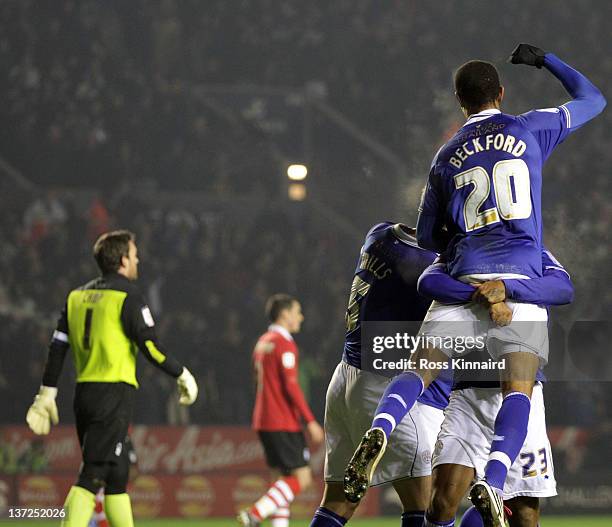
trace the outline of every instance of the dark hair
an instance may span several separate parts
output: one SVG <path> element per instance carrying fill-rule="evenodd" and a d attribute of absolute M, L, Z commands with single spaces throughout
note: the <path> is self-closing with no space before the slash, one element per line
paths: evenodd
<path fill-rule="evenodd" d="M 472 60 L 459 67 L 455 73 L 454 78 L 455 91 L 462 107 L 468 110 L 478 110 L 484 106 L 495 101 L 499 97 L 500 84 L 499 75 L 497 70 L 494 65 L 488 62 L 477 60 Z"/>
<path fill-rule="evenodd" d="M 292 305 L 298 301 L 293 297 L 287 294 L 279 293 L 280 294 L 275 294 L 268 298 L 266 302 L 265 311 L 268 318 L 271 322 L 277 322 L 281 312 L 286 309 L 291 309 Z"/>
<path fill-rule="evenodd" d="M 117 271 L 121 265 L 123 256 L 128 256 L 129 252 L 129 241 L 135 242 L 135 235 L 131 232 L 127 230 L 117 230 L 102 234 L 97 240 L 94 245 L 93 254 L 98 266 L 103 274 L 113 273 Z"/>

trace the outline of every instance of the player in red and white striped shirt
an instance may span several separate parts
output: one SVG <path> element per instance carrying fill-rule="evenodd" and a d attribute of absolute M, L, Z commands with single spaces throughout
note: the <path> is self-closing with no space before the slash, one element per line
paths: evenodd
<path fill-rule="evenodd" d="M 266 313 L 271 323 L 267 332 L 260 337 L 253 352 L 253 363 L 256 376 L 257 391 L 252 425 L 259 435 L 265 453 L 267 464 L 271 468 L 273 484 L 263 496 L 250 508 L 239 513 L 238 520 L 243 526 L 252 527 L 259 525 L 265 518 L 271 518 L 273 527 L 286 527 L 289 523 L 289 507 L 296 495 L 312 482 L 312 473 L 308 464 L 309 454 L 303 430 L 304 423 L 310 440 L 314 445 L 323 441 L 323 430 L 314 417 L 304 397 L 298 381 L 298 350 L 291 334 L 299 332 L 303 318 L 300 302 L 288 295 L 279 294 L 271 296 L 266 305 Z"/>

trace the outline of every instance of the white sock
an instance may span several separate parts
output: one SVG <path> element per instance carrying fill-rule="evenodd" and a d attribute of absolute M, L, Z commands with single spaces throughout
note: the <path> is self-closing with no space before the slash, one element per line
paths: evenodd
<path fill-rule="evenodd" d="M 289 527 L 290 512 L 288 507 L 286 508 L 279 508 L 270 518 L 272 527 Z"/>

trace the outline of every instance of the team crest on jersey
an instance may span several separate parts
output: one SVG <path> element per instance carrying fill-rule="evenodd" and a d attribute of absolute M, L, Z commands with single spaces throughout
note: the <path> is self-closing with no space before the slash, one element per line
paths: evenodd
<path fill-rule="evenodd" d="M 432 455 L 430 450 L 428 449 L 424 451 L 421 454 L 422 461 L 427 464 L 431 463 Z"/>
<path fill-rule="evenodd" d="M 296 363 L 295 354 L 292 352 L 285 352 L 284 354 L 283 352 L 281 359 L 282 359 L 282 363 L 285 368 L 294 368 Z"/>
<path fill-rule="evenodd" d="M 443 448 L 443 444 L 442 440 L 437 440 L 435 446 L 433 455 L 434 457 L 439 456 Z"/>
<path fill-rule="evenodd" d="M 142 315 L 145 323 L 148 327 L 153 327 L 155 324 L 152 315 L 148 306 L 144 306 L 141 310 Z"/>

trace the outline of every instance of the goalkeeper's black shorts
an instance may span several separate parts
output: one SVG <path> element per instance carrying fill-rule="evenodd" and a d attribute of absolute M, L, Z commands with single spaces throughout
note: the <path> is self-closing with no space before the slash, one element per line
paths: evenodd
<path fill-rule="evenodd" d="M 128 384 L 120 382 L 116 383 L 86 382 L 76 384 L 74 403 L 74 408 L 78 438 L 82 449 L 84 463 L 118 463 L 125 447 L 125 443 L 132 414 L 135 388 Z"/>

